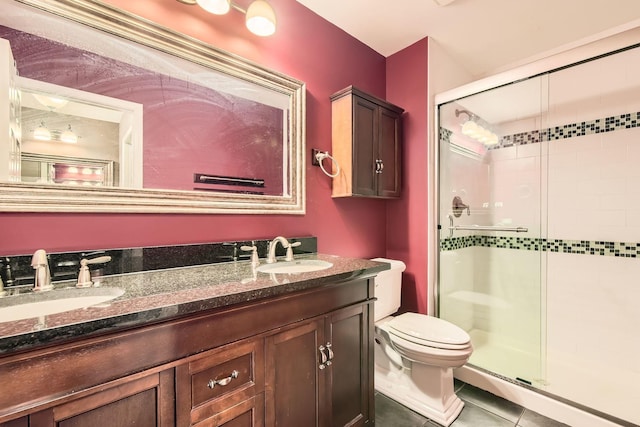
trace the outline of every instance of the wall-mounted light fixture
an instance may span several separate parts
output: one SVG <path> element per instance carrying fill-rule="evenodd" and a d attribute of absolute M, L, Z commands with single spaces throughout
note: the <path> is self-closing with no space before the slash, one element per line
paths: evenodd
<path fill-rule="evenodd" d="M 78 136 L 72 131 L 71 126 L 69 123 L 68 128 L 68 129 L 62 132 L 59 137 L 60 141 L 68 143 L 77 143 L 78 139 Z"/>
<path fill-rule="evenodd" d="M 34 128 L 33 135 L 34 139 L 42 141 L 50 141 L 51 139 L 51 133 L 42 121 L 39 126 L 35 129 Z"/>
<path fill-rule="evenodd" d="M 466 110 L 460 110 L 456 109 L 455 112 L 456 118 L 461 114 L 465 114 L 469 117 L 462 125 L 462 134 L 477 140 L 487 146 L 495 145 L 499 143 L 499 139 L 497 135 L 478 122 L 479 121 L 478 117 Z"/>
<path fill-rule="evenodd" d="M 254 0 L 246 10 L 230 0 L 176 0 L 182 3 L 190 5 L 198 5 L 208 12 L 219 15 L 223 15 L 229 12 L 231 8 L 238 10 L 246 15 L 245 22 L 248 29 L 253 33 L 259 36 L 269 36 L 275 33 L 276 29 L 276 17 L 275 12 L 271 5 L 265 0 Z"/>
<path fill-rule="evenodd" d="M 67 130 L 63 131 L 55 130 L 49 130 L 42 121 L 37 128 L 33 130 L 33 138 L 40 141 L 50 141 L 54 140 L 63 142 L 68 143 L 78 143 L 78 137 L 72 130 L 69 124 Z"/>

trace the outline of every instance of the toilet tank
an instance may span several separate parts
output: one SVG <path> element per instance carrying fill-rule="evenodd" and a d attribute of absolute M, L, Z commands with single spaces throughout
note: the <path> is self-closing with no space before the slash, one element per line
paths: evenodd
<path fill-rule="evenodd" d="M 371 261 L 384 262 L 390 264 L 390 270 L 386 270 L 379 273 L 375 278 L 375 294 L 376 300 L 374 306 L 374 321 L 377 321 L 394 313 L 398 310 L 401 304 L 401 295 L 402 273 L 407 267 L 402 261 L 382 258 L 376 258 Z"/>

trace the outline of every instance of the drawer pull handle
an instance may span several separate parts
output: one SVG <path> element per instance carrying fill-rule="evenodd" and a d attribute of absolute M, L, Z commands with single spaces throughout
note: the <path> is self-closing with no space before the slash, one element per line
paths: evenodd
<path fill-rule="evenodd" d="M 225 378 L 219 380 L 215 380 L 211 379 L 207 384 L 208 388 L 213 389 L 216 385 L 225 386 L 229 384 L 232 380 L 238 378 L 239 374 L 238 370 L 233 370 L 235 371 L 232 371 L 231 375 Z"/>

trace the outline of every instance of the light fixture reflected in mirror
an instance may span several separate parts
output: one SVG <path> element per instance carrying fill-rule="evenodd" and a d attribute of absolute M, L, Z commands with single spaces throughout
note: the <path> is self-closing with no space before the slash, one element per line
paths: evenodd
<path fill-rule="evenodd" d="M 67 143 L 77 143 L 78 139 L 78 136 L 72 131 L 71 126 L 72 125 L 68 125 L 68 129 L 61 133 L 60 136 L 60 141 Z"/>
<path fill-rule="evenodd" d="M 54 111 L 63 107 L 69 102 L 67 99 L 39 94 L 33 94 L 33 97 L 41 104 L 46 107 L 51 111 Z"/>
<path fill-rule="evenodd" d="M 63 131 L 55 130 L 50 130 L 45 126 L 44 122 L 40 122 L 40 124 L 37 128 L 33 130 L 33 138 L 40 141 L 57 141 L 74 144 L 78 142 L 78 137 L 72 130 L 69 123 L 67 130 Z"/>
<path fill-rule="evenodd" d="M 33 131 L 33 135 L 34 139 L 42 141 L 50 141 L 51 139 L 51 133 L 46 127 L 43 122 L 41 122 L 39 127 L 38 127 Z"/>
<path fill-rule="evenodd" d="M 182 3 L 191 5 L 197 4 L 205 10 L 213 14 L 222 15 L 227 14 L 232 7 L 246 15 L 245 23 L 248 29 L 253 33 L 261 37 L 269 36 L 275 33 L 276 29 L 276 16 L 273 7 L 265 0 L 254 0 L 246 10 L 229 0 L 176 0 Z"/>

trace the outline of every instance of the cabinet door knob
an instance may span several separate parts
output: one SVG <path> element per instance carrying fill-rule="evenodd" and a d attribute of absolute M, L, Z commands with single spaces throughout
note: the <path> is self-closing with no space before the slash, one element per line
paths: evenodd
<path fill-rule="evenodd" d="M 208 382 L 207 387 L 211 389 L 213 389 L 216 385 L 225 386 L 229 384 L 233 379 L 238 378 L 239 374 L 238 370 L 233 370 L 230 376 L 224 378 L 219 380 L 214 380 L 212 379 Z"/>

